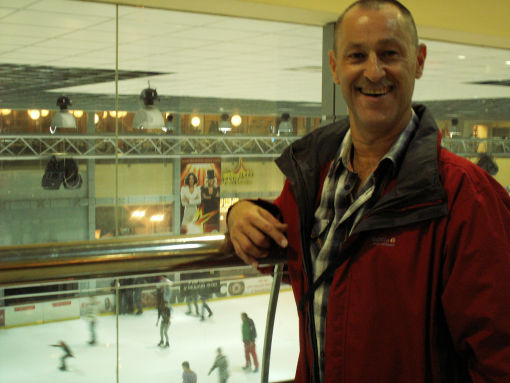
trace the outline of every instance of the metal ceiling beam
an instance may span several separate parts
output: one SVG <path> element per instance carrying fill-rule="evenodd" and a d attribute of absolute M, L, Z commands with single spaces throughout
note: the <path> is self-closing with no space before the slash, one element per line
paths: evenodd
<path fill-rule="evenodd" d="M 298 136 L 273 137 L 269 136 L 186 136 L 162 135 L 158 136 L 140 135 L 99 135 L 70 134 L 66 135 L 0 135 L 0 161 L 27 161 L 47 159 L 53 156 L 69 156 L 75 159 L 102 160 L 114 160 L 117 154 L 120 159 L 165 159 L 187 157 L 217 157 L 274 158 L 279 156 L 287 146 L 299 138 Z M 451 139 L 445 138 L 442 143 L 444 147 L 462 156 L 473 157 L 485 152 L 500 157 L 510 157 L 510 140 L 498 138 L 492 139 L 457 138 Z"/>

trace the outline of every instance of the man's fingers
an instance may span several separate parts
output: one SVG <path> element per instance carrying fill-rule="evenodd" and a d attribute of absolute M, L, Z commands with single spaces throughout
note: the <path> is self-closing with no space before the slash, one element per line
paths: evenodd
<path fill-rule="evenodd" d="M 262 208 L 260 214 L 263 219 L 264 219 L 261 224 L 260 230 L 271 238 L 281 247 L 286 248 L 288 244 L 287 237 L 283 234 L 287 231 L 288 225 L 277 220 L 272 214 Z"/>
<path fill-rule="evenodd" d="M 236 253 L 244 262 L 258 268 L 258 259 L 268 256 L 268 250 L 271 246 L 271 240 L 275 241 L 280 247 L 285 247 L 289 244 L 284 234 L 287 229 L 287 225 L 282 223 L 266 210 L 249 201 L 243 201 L 236 204 L 230 211 L 227 222 L 230 235 L 230 239 Z"/>

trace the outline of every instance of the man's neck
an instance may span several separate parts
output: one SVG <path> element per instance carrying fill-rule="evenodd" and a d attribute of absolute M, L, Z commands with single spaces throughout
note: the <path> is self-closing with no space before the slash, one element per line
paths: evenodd
<path fill-rule="evenodd" d="M 402 123 L 398 127 L 386 129 L 365 129 L 356 125 L 351 122 L 351 134 L 353 146 L 352 166 L 354 171 L 357 173 L 361 180 L 360 187 L 363 185 L 370 175 L 377 167 L 380 161 L 391 148 L 407 125 L 412 115 L 412 111 L 408 118 L 403 119 Z"/>

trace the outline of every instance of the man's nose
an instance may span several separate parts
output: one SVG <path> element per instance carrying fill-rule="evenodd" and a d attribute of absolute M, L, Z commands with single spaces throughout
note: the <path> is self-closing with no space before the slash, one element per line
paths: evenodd
<path fill-rule="evenodd" d="M 385 75 L 385 71 L 382 63 L 379 58 L 375 53 L 371 53 L 368 58 L 366 62 L 366 67 L 364 73 L 365 77 L 371 81 L 376 83 L 380 81 Z"/>

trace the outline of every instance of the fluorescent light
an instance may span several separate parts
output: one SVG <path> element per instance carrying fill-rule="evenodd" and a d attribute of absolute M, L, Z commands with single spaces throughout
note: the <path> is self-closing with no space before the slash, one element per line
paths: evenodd
<path fill-rule="evenodd" d="M 146 210 L 136 210 L 132 212 L 131 217 L 134 218 L 141 218 L 145 216 L 146 212 Z"/>
<path fill-rule="evenodd" d="M 164 214 L 156 214 L 152 216 L 151 215 L 150 221 L 153 222 L 159 222 L 163 221 L 164 217 Z"/>

